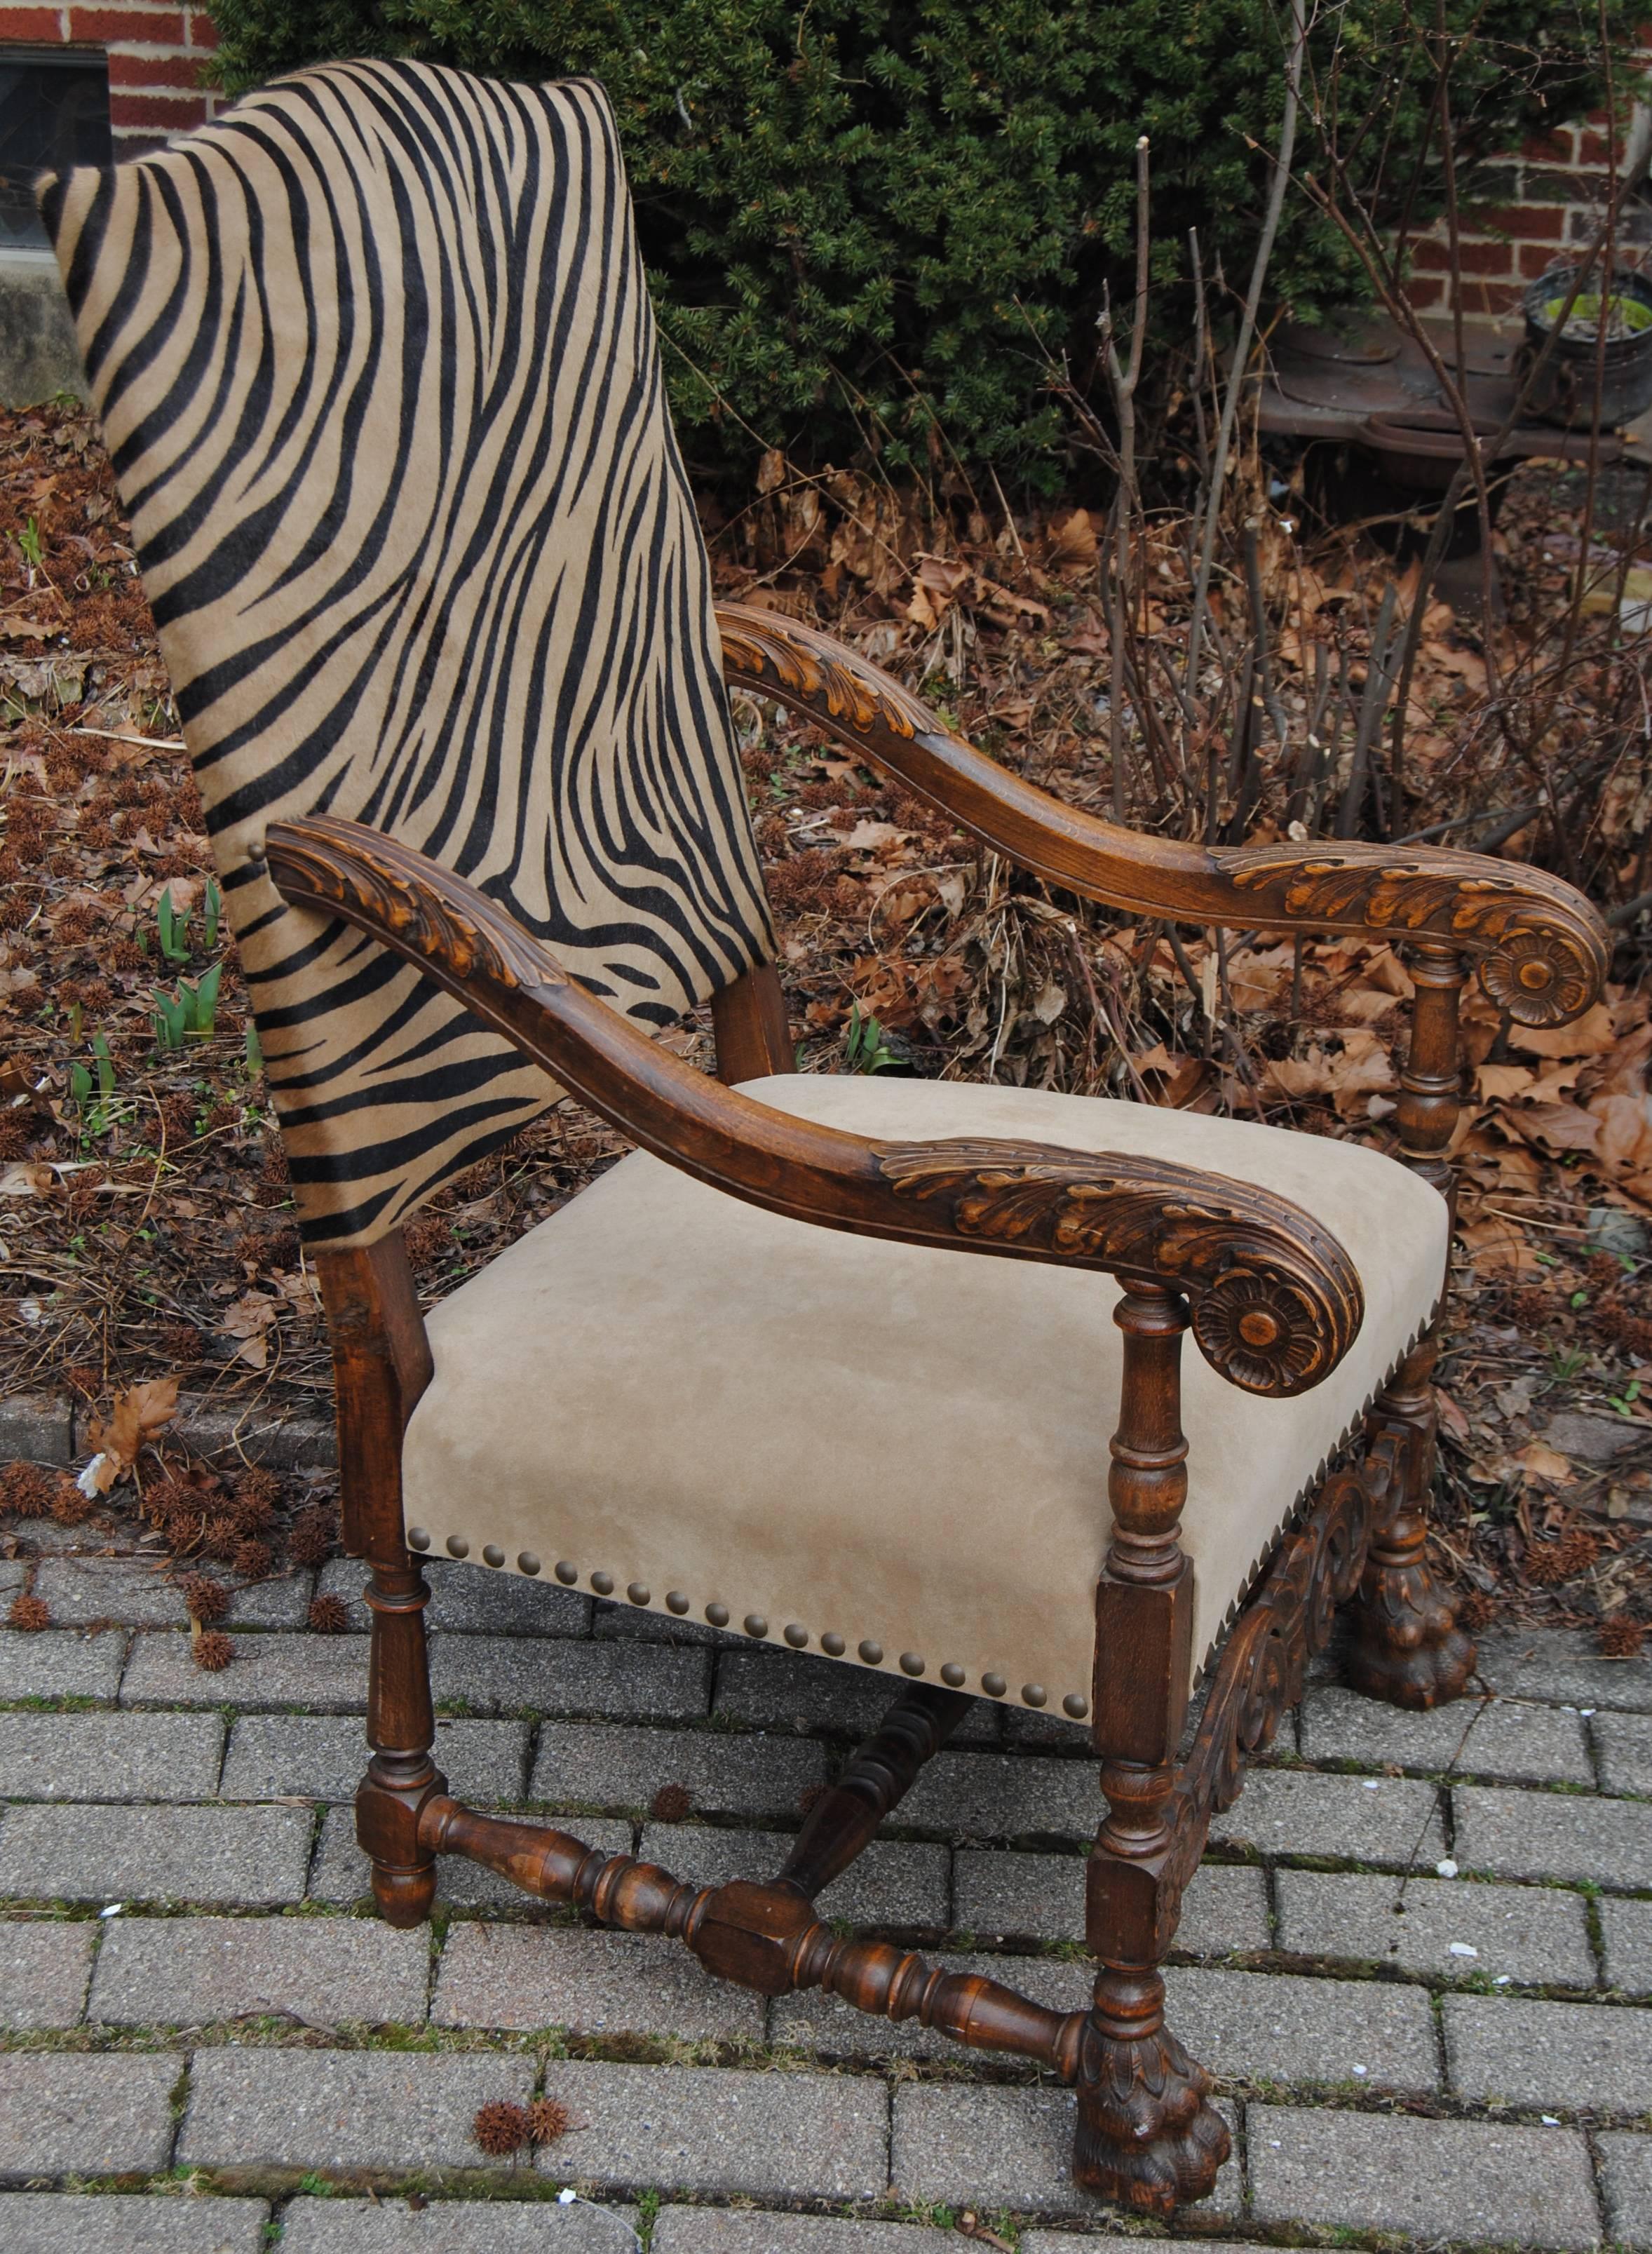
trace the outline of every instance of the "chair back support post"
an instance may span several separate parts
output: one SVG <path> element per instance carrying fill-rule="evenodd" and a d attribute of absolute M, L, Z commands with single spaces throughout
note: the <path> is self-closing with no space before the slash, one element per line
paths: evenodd
<path fill-rule="evenodd" d="M 373 1889 L 381 1912 L 391 1923 L 410 1927 L 428 1915 L 435 1893 L 435 1857 L 417 1843 L 419 1815 L 426 1801 L 447 1787 L 430 1759 L 435 1733 L 424 1614 L 430 1590 L 404 1538 L 401 1464 L 405 1426 L 432 1373 L 432 1360 L 400 1228 L 366 1248 L 323 1251 L 316 1256 L 335 1371 L 342 1523 L 346 1550 L 367 1560 L 370 1570 L 365 1594 L 371 1618 L 367 1737 L 373 1754 L 356 1801 L 358 1838 L 373 1862 Z"/>
<path fill-rule="evenodd" d="M 1451 1200 L 1454 1172 L 1446 1154 L 1457 1124 L 1461 1093 L 1460 1000 L 1468 969 L 1460 953 L 1450 945 L 1424 942 L 1412 948 L 1410 966 L 1416 990 L 1408 1054 L 1402 1070 L 1396 1118 L 1404 1161 Z"/>
<path fill-rule="evenodd" d="M 718 1076 L 726 1086 L 794 1070 L 795 1061 L 783 994 L 775 962 L 766 960 L 715 992 L 711 999 Z"/>

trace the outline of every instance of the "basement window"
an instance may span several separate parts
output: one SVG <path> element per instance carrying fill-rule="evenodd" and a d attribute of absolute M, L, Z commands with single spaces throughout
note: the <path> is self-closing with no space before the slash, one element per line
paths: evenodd
<path fill-rule="evenodd" d="M 35 206 L 32 183 L 39 172 L 84 165 L 107 166 L 113 162 L 107 58 L 101 52 L 87 50 L 0 46 L 0 249 L 46 249 L 47 240 Z"/>

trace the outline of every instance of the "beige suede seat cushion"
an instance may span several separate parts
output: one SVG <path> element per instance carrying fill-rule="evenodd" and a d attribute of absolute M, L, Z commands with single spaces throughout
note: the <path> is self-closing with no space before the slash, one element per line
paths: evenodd
<path fill-rule="evenodd" d="M 668 1608 L 774 1642 L 925 1677 L 1077 1715 L 1090 1698 L 1095 1585 L 1109 1536 L 1108 1440 L 1117 1422 L 1121 1360 L 1114 1280 L 1096 1273 L 870 1240 L 770 1214 L 634 1153 L 452 1294 L 430 1318 L 436 1372 L 405 1436 L 406 1512 L 415 1545 Z M 1187 1340 L 1182 1360 L 1190 1485 L 1182 1538 L 1195 1563 L 1195 1657 L 1207 1655 L 1285 1519 L 1431 1315 L 1442 1287 L 1448 1245 L 1447 1210 L 1438 1194 L 1398 1164 L 1348 1144 L 1204 1116 L 999 1087 L 852 1077 L 781 1076 L 750 1082 L 744 1092 L 777 1109 L 884 1139 L 998 1137 L 1150 1155 L 1246 1179 L 1292 1197 L 1331 1228 L 1356 1263 L 1367 1294 L 1364 1326 L 1343 1363 L 1320 1388 L 1288 1403 L 1257 1399 L 1223 1382 Z"/>

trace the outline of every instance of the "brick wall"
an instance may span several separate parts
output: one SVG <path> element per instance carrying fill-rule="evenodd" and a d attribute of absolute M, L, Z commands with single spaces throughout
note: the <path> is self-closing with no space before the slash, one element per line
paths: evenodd
<path fill-rule="evenodd" d="M 213 114 L 216 101 L 200 84 L 201 67 L 216 44 L 216 33 L 205 5 L 157 6 L 149 0 L 98 0 L 98 4 L 79 4 L 58 6 L 0 4 L 0 46 L 24 44 L 37 47 L 70 45 L 108 52 L 112 131 L 116 158 L 164 140 L 169 135 L 197 125 Z"/>

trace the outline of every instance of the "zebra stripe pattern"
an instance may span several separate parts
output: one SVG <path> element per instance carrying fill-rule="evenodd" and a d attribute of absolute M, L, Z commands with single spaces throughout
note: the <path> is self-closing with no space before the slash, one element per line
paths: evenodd
<path fill-rule="evenodd" d="M 661 1028 L 774 951 L 722 681 L 707 561 L 668 418 L 658 348 L 611 108 L 592 82 L 516 87 L 410 63 L 332 65 L 276 81 L 168 148 L 119 167 L 50 178 L 40 192 L 200 782 L 309 1241 L 365 1244 L 556 1097 L 555 1085 L 416 972 L 343 926 L 283 905 L 260 858 L 266 823 L 320 810 L 374 824 L 471 879 L 553 948 L 572 976 L 632 1018 Z"/>

